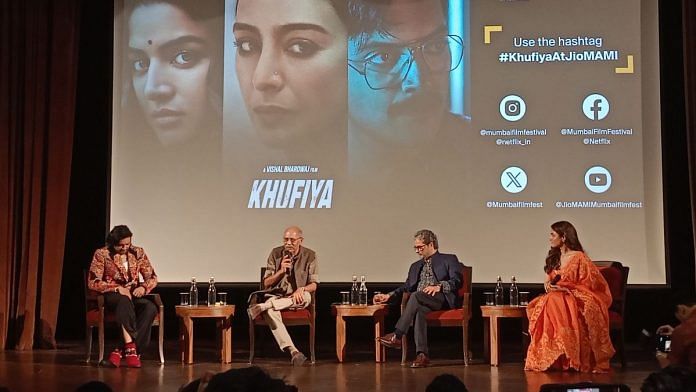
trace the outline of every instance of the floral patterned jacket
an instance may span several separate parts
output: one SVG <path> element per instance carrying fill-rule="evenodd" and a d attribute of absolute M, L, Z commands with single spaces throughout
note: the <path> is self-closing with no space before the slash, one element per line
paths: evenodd
<path fill-rule="evenodd" d="M 128 270 L 122 261 L 122 256 L 111 252 L 107 246 L 96 250 L 93 256 L 89 270 L 88 283 L 88 288 L 101 293 L 113 291 L 118 287 L 128 287 L 132 290 L 139 286 L 144 287 L 147 294 L 155 288 L 158 282 L 157 275 L 142 247 L 131 246 L 126 255 L 128 262 Z M 142 275 L 142 281 L 139 279 Z"/>

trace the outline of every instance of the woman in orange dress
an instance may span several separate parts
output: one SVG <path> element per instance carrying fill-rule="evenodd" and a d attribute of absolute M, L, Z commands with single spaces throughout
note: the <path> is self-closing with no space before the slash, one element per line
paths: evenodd
<path fill-rule="evenodd" d="M 583 372 L 607 372 L 610 368 L 609 362 L 615 352 L 610 339 L 609 330 L 608 308 L 613 300 L 607 283 L 597 268 L 584 252 L 573 225 L 565 221 L 553 223 L 549 239 L 551 247 L 549 251 L 544 269 L 547 275 L 544 285 L 547 294 L 538 297 L 529 303 L 527 310 L 531 340 L 526 359 L 525 370 L 544 371 L 550 368 L 561 370 L 572 369 Z"/>

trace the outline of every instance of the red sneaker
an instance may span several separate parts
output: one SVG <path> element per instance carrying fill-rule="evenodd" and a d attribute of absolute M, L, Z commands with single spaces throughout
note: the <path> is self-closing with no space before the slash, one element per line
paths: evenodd
<path fill-rule="evenodd" d="M 109 354 L 108 362 L 112 366 L 117 368 L 120 367 L 122 356 L 121 350 L 117 348 Z"/>
<path fill-rule="evenodd" d="M 125 350 L 125 363 L 127 367 L 134 368 L 140 368 L 141 366 L 140 356 L 137 353 L 135 348 L 130 348 Z"/>

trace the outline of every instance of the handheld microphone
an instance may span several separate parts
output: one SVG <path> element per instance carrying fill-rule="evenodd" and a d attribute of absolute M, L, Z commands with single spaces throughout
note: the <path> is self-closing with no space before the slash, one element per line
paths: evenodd
<path fill-rule="evenodd" d="M 292 252 L 288 250 L 284 250 L 283 253 L 283 259 L 287 257 L 292 258 Z M 291 273 L 291 267 L 286 267 L 285 269 L 285 273 L 286 275 L 290 275 Z"/>
<path fill-rule="evenodd" d="M 553 285 L 556 285 L 561 279 L 561 275 L 559 274 L 555 276 L 554 277 L 549 284 Z"/>

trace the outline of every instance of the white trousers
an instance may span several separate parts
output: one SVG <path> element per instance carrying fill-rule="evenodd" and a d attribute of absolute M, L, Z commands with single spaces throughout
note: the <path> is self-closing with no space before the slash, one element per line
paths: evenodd
<path fill-rule="evenodd" d="M 269 326 L 273 335 L 281 350 L 284 350 L 289 347 L 294 347 L 292 340 L 285 326 L 282 321 L 281 310 L 294 308 L 299 309 L 306 308 L 311 303 L 311 294 L 307 292 L 304 292 L 304 303 L 296 305 L 291 297 L 278 297 L 276 296 L 268 298 L 265 302 L 267 309 L 262 315 Z"/>

